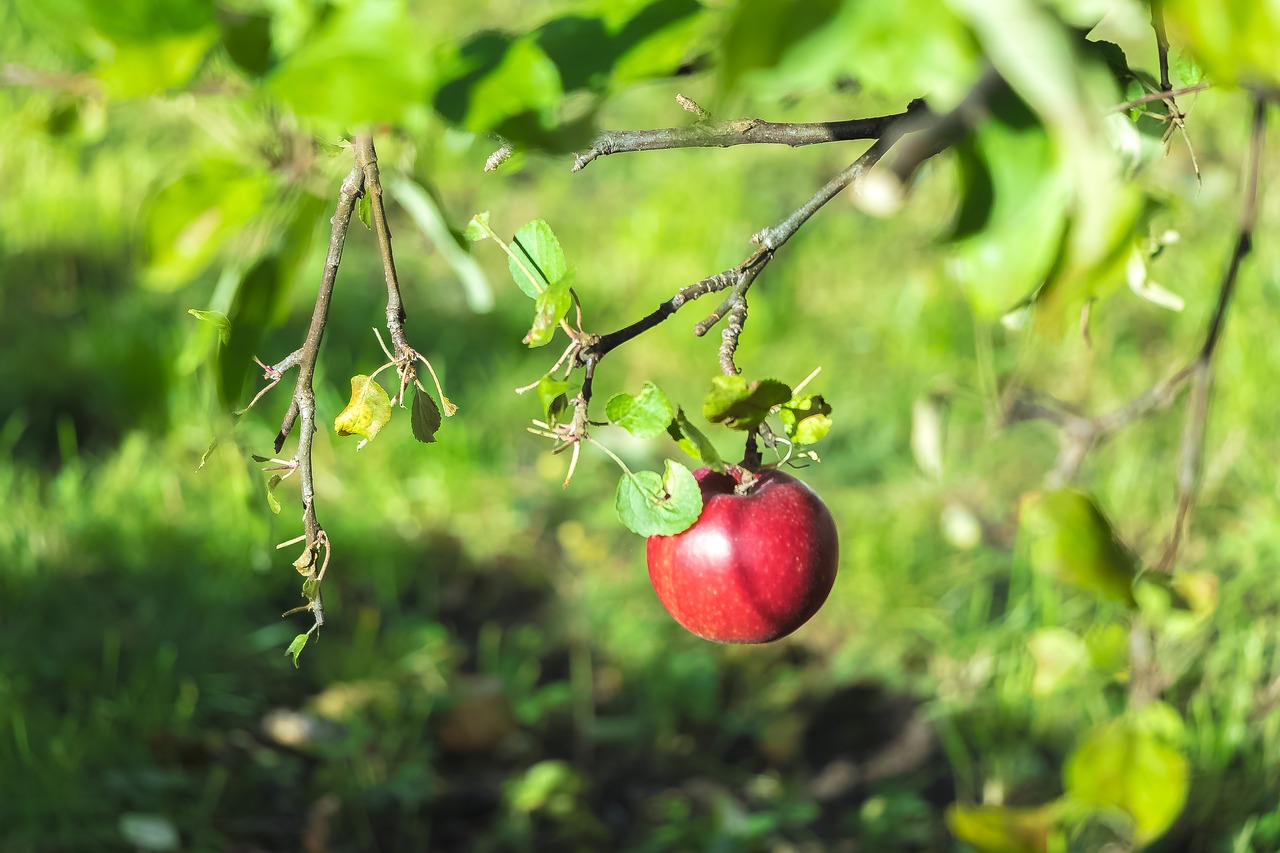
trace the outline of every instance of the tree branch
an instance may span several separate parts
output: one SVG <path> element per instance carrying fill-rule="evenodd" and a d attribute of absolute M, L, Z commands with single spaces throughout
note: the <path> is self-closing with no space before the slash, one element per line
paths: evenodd
<path fill-rule="evenodd" d="M 360 134 L 355 137 L 355 152 L 357 167 L 363 171 L 365 190 L 369 195 L 372 223 L 378 242 L 387 290 L 386 325 L 392 340 L 392 359 L 396 365 L 399 382 L 398 398 L 402 406 L 408 387 L 416 381 L 416 363 L 420 356 L 408 343 L 405 329 L 406 315 L 403 305 L 392 248 L 391 235 L 387 221 L 376 153 L 372 135 Z M 450 404 L 441 391 L 442 407 L 451 414 Z"/>
<path fill-rule="evenodd" d="M 1160 75 L 1160 88 L 1163 93 L 1169 93 L 1172 89 L 1169 73 L 1169 67 L 1168 58 L 1169 46 L 1164 19 L 1164 0 L 1151 0 L 1151 6 L 1150 21 L 1157 40 Z"/>
<path fill-rule="evenodd" d="M 907 113 L 842 121 L 807 123 L 776 123 L 754 118 L 713 121 L 708 113 L 690 99 L 678 94 L 677 101 L 683 108 L 698 115 L 698 120 L 690 126 L 627 131 L 601 131 L 587 151 L 576 155 L 572 171 L 580 171 L 597 158 L 619 153 L 697 147 L 728 147 L 745 144 L 777 144 L 795 147 L 823 143 L 880 138 L 890 126 L 905 117 Z"/>
<path fill-rule="evenodd" d="M 1048 479 L 1050 487 L 1063 486 L 1075 478 L 1088 452 L 1100 441 L 1155 412 L 1170 407 L 1190 381 L 1192 388 L 1186 415 L 1177 468 L 1178 506 L 1173 529 L 1157 569 L 1171 571 L 1198 495 L 1202 472 L 1203 448 L 1213 381 L 1213 360 L 1225 326 L 1226 317 L 1235 292 L 1242 262 L 1251 253 L 1258 209 L 1257 200 L 1266 115 L 1265 95 L 1257 94 L 1255 101 L 1238 234 L 1202 344 L 1193 358 L 1184 367 L 1108 413 L 1092 417 L 1077 414 L 1060 401 L 1040 395 L 1014 397 L 1006 411 L 1006 424 L 1031 419 L 1047 419 L 1059 426 L 1062 444 L 1058 460 Z"/>
<path fill-rule="evenodd" d="M 1213 83 L 1207 81 L 1181 88 L 1151 93 L 1117 105 L 1109 109 L 1111 113 L 1124 112 L 1145 104 L 1157 101 L 1171 101 L 1174 97 L 1199 92 L 1211 88 Z"/>
<path fill-rule="evenodd" d="M 313 380 L 320 347 L 327 323 L 333 290 L 353 210 L 364 188 L 363 170 L 357 163 L 342 183 L 335 213 L 332 219 L 331 239 L 311 321 L 303 346 L 275 367 L 297 363 L 299 374 L 293 395 L 275 444 L 278 453 L 296 421 L 300 421 L 297 449 L 293 461 L 299 474 L 303 505 L 304 551 L 293 564 L 312 584 L 306 608 L 314 614 L 317 628 L 324 620 L 319 585 L 329 554 L 328 538 L 318 520 L 315 508 L 315 491 L 312 453 L 316 422 L 315 398 Z M 323 549 L 325 557 L 322 563 L 319 556 Z"/>
<path fill-rule="evenodd" d="M 575 363 L 581 365 L 598 361 L 614 349 L 666 320 L 686 304 L 709 293 L 732 290 L 728 298 L 693 330 L 697 336 L 704 335 L 724 318 L 738 311 L 737 318 L 723 338 L 721 352 L 721 367 L 736 374 L 736 368 L 729 369 L 746 316 L 746 292 L 780 247 L 786 244 L 812 216 L 842 190 L 860 181 L 901 136 L 900 126 L 911 110 L 886 127 L 884 135 L 853 163 L 830 180 L 802 205 L 778 223 L 756 233 L 751 239 L 758 247 L 739 264 L 687 286 L 642 319 L 614 332 L 597 337 L 579 350 Z"/>
<path fill-rule="evenodd" d="M 376 152 L 371 134 L 358 134 L 354 142 L 356 164 L 362 170 L 365 190 L 369 196 L 372 224 L 378 243 L 388 295 L 386 314 L 386 322 L 397 361 L 401 359 L 409 348 L 404 328 L 405 316 L 391 242 L 391 234 L 387 222 Z"/>
<path fill-rule="evenodd" d="M 734 355 L 747 315 L 746 293 L 773 256 L 821 208 L 847 187 L 862 182 L 870 171 L 903 135 L 919 129 L 927 139 L 906 158 L 898 158 L 908 171 L 950 146 L 976 123 L 992 93 L 1005 83 L 993 70 L 987 70 L 956 110 L 918 126 L 920 119 L 931 115 L 923 100 L 912 101 L 903 113 L 855 121 L 797 125 L 778 124 L 752 119 L 713 123 L 704 109 L 684 96 L 676 97 L 681 106 L 699 116 L 692 127 L 603 133 L 589 151 L 576 156 L 575 172 L 598 157 L 620 152 L 688 147 L 709 147 L 762 142 L 793 145 L 876 137 L 875 143 L 861 156 L 823 186 L 811 198 L 777 224 L 759 231 L 750 240 L 759 247 L 739 264 L 686 287 L 642 319 L 613 332 L 586 340 L 574 353 L 574 366 L 593 365 L 614 349 L 664 321 L 690 301 L 712 292 L 731 291 L 718 308 L 693 328 L 696 335 L 703 336 L 727 316 L 731 323 L 722 333 L 720 364 L 725 373 L 737 373 Z"/>
<path fill-rule="evenodd" d="M 1178 473 L 1178 506 L 1173 530 L 1158 567 L 1162 571 L 1172 571 L 1193 509 L 1197 500 L 1202 479 L 1204 443 L 1214 378 L 1213 361 L 1225 324 L 1227 312 L 1234 295 L 1242 262 L 1252 251 L 1254 230 L 1256 225 L 1258 188 L 1265 127 L 1266 102 L 1260 93 L 1255 100 L 1243 201 L 1237 240 L 1219 291 L 1219 296 L 1202 346 L 1193 365 L 1193 391 L 1189 399 L 1179 456 Z"/>
<path fill-rule="evenodd" d="M 988 67 L 958 105 L 941 117 L 927 110 L 908 110 L 910 118 L 906 126 L 901 128 L 901 134 L 910 134 L 878 174 L 877 182 L 865 205 L 877 212 L 892 212 L 898 207 L 904 194 L 904 189 L 922 164 L 953 145 L 972 131 L 986 113 L 988 103 L 998 94 L 1008 89 L 1007 84 L 994 68 Z"/>

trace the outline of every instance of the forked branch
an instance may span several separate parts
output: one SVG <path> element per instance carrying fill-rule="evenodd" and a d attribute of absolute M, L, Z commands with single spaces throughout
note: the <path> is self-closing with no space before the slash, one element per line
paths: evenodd
<path fill-rule="evenodd" d="M 1173 529 L 1157 567 L 1160 571 L 1172 571 L 1201 484 L 1203 448 L 1212 390 L 1214 358 L 1224 330 L 1226 318 L 1235 293 L 1242 263 L 1252 251 L 1258 208 L 1257 202 L 1266 113 L 1266 98 L 1260 93 L 1255 100 L 1237 239 L 1219 287 L 1217 302 L 1208 322 L 1202 344 L 1185 366 L 1110 412 L 1091 417 L 1074 412 L 1066 405 L 1043 395 L 1020 395 L 1013 399 L 1006 413 L 1006 422 L 1043 418 L 1059 425 L 1062 444 L 1057 463 L 1047 479 L 1051 487 L 1065 485 L 1074 479 L 1092 447 L 1107 437 L 1173 404 L 1189 384 L 1193 390 L 1188 400 L 1177 468 L 1178 502 Z"/>
<path fill-rule="evenodd" d="M 288 407 L 275 440 L 275 450 L 278 455 L 296 426 L 298 433 L 297 450 L 291 459 L 265 460 L 276 466 L 267 470 L 288 472 L 273 478 L 270 488 L 286 477 L 298 474 L 303 507 L 303 535 L 289 544 L 303 543 L 302 554 L 292 563 L 304 577 L 303 594 L 308 604 L 289 612 L 311 611 L 316 621 L 308 636 L 325 622 L 320 588 L 331 554 L 331 544 L 317 516 L 312 446 L 317 429 L 314 377 L 322 340 L 327 326 L 334 288 L 351 219 L 359 199 L 367 193 L 372 226 L 378 241 L 387 289 L 386 323 L 393 345 L 390 357 L 400 376 L 399 400 L 403 403 L 409 384 L 416 384 L 416 362 L 421 359 L 430 371 L 430 365 L 409 345 L 405 331 L 405 313 L 395 266 L 373 139 L 370 134 L 359 134 L 354 141 L 354 165 L 340 186 L 325 264 L 310 324 L 303 345 L 274 365 L 262 365 L 268 385 L 255 396 L 250 407 L 281 380 L 286 371 L 296 366 L 299 372 Z M 451 413 L 452 405 L 441 394 L 444 411 Z"/>
<path fill-rule="evenodd" d="M 292 399 L 276 441 L 276 448 L 279 452 L 296 421 L 300 422 L 297 449 L 294 458 L 299 476 L 303 507 L 304 551 L 293 565 L 308 579 L 316 581 L 308 604 L 319 626 L 324 620 L 319 585 L 321 567 L 327 563 L 329 551 L 328 539 L 318 519 L 315 507 L 315 485 L 313 463 L 313 441 L 316 430 L 314 376 L 320 347 L 327 324 L 332 295 L 352 214 L 363 189 L 363 172 L 356 165 L 341 184 L 338 203 L 332 222 L 331 237 L 324 270 L 311 321 L 298 363 L 299 374 Z M 322 548 L 326 555 L 321 562 Z"/>
<path fill-rule="evenodd" d="M 614 349 L 664 321 L 690 302 L 710 293 L 730 291 L 720 305 L 693 328 L 696 335 L 703 336 L 728 316 L 730 321 L 722 336 L 720 360 L 722 370 L 727 373 L 737 373 L 733 356 L 747 316 L 746 294 L 777 251 L 791 239 L 814 214 L 844 190 L 859 183 L 901 136 L 907 119 L 926 108 L 918 101 L 885 126 L 882 134 L 866 152 L 830 180 L 802 205 L 779 222 L 756 233 L 750 241 L 758 246 L 740 263 L 683 288 L 646 317 L 619 330 L 598 337 L 581 348 L 577 356 L 578 365 L 598 361 Z"/>

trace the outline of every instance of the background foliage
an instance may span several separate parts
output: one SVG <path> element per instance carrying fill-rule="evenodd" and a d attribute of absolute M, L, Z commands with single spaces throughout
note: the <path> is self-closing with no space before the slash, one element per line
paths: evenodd
<path fill-rule="evenodd" d="M 1 4 L 0 323 L 0 846 L 6 850 L 753 849 L 1277 850 L 1280 678 L 1276 439 L 1280 410 L 1270 392 L 1280 265 L 1274 240 L 1256 240 L 1219 350 L 1199 504 L 1177 566 L 1183 603 L 1149 595 L 1139 611 L 1038 571 L 1055 560 L 1018 528 L 1018 502 L 1055 468 L 1057 430 L 1044 420 L 1004 425 L 1011 389 L 1037 389 L 1092 413 L 1112 409 L 1183 365 L 1200 344 L 1236 234 L 1253 92 L 1275 91 L 1280 15 L 1273 4 L 1167 0 L 1173 86 L 1214 85 L 1180 98 L 1190 147 L 1166 120 L 1110 107 L 1154 90 L 1160 77 L 1149 6 L 1135 2 L 693 2 L 474 3 L 14 0 Z M 767 647 L 714 647 L 679 630 L 650 593 L 639 542 L 613 518 L 614 466 L 592 453 L 563 492 L 564 461 L 522 430 L 540 407 L 510 390 L 538 379 L 552 359 L 521 344 L 531 317 L 498 252 L 460 239 L 470 215 L 485 209 L 503 236 L 540 217 L 559 235 L 591 329 L 614 330 L 748 252 L 747 237 L 791 212 L 863 149 L 859 142 L 794 149 L 758 146 L 616 155 L 568 173 L 595 130 L 687 124 L 673 97 L 684 92 L 722 118 L 819 121 L 896 113 L 922 95 L 937 115 L 961 105 L 990 64 L 1010 84 L 952 150 L 923 164 L 905 198 L 835 199 L 781 252 L 757 285 L 737 361 L 746 375 L 796 381 L 816 367 L 836 425 L 805 477 L 826 499 L 841 529 L 842 569 L 829 603 L 797 636 Z M 297 671 L 281 653 L 295 630 L 274 616 L 297 603 L 297 579 L 274 544 L 297 535 L 298 495 L 281 487 L 275 516 L 255 454 L 270 447 L 287 392 L 277 388 L 196 472 L 202 452 L 259 384 L 250 357 L 283 358 L 305 330 L 351 129 L 376 126 L 411 334 L 461 408 L 430 446 L 416 443 L 402 417 L 359 453 L 325 429 L 316 439 L 318 488 L 334 549 L 326 628 Z M 1078 477 L 1143 564 L 1155 564 L 1174 520 L 1182 404 L 1126 429 L 1092 451 Z M 352 376 L 376 369 L 383 298 L 375 241 L 353 225 L 316 382 L 325 424 L 345 406 Z M 691 336 L 685 312 L 615 353 L 598 371 L 601 393 L 636 392 L 650 379 L 692 412 L 717 371 L 716 343 Z M 1133 702 L 1135 622 L 1163 679 L 1157 696 Z M 676 447 L 599 433 L 631 465 L 657 470 Z M 1263 160 L 1259 235 L 1277 222 L 1271 152 Z M 480 172 L 495 133 L 519 149 L 494 175 Z M 225 313 L 230 332 L 198 319 L 188 309 Z M 737 458 L 739 438 L 712 435 L 725 458 Z"/>

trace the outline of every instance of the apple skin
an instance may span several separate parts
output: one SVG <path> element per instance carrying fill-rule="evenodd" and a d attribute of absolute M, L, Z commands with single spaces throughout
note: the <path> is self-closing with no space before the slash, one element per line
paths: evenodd
<path fill-rule="evenodd" d="M 673 536 L 650 536 L 647 541 L 647 560 L 651 582 L 666 611 L 683 627 L 706 640 L 723 643 L 767 643 L 787 636 L 809 620 L 826 601 L 838 569 L 838 541 L 836 528 L 828 508 L 806 484 L 777 469 L 761 471 L 744 495 L 735 493 L 745 472 L 730 465 L 723 474 L 704 468 L 694 472 L 705 504 L 698 519 L 689 529 Z"/>

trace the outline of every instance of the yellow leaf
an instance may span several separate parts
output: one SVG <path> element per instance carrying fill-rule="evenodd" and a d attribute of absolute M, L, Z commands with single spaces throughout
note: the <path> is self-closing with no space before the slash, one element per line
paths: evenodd
<path fill-rule="evenodd" d="M 1035 807 L 970 806 L 956 803 L 947 808 L 946 821 L 953 836 L 967 843 L 983 853 L 1044 853 L 1048 850 L 1050 838 L 1054 831 L 1057 818 L 1057 806 L 1054 802 Z"/>
<path fill-rule="evenodd" d="M 1062 488 L 1053 491 L 1029 493 L 1023 496 L 1020 506 L 1020 535 L 1028 541 L 1030 562 L 1035 570 L 1081 587 L 1098 596 L 1124 602 L 1131 607 L 1137 606 L 1132 589 L 1137 561 L 1120 540 L 1110 522 L 1090 496 L 1073 489 Z"/>
<path fill-rule="evenodd" d="M 1065 792 L 1075 801 L 1101 809 L 1117 809 L 1132 819 L 1134 840 L 1140 847 L 1161 836 L 1181 813 L 1189 791 L 1190 765 L 1174 743 L 1181 736 L 1182 722 L 1175 711 L 1162 703 L 1153 703 L 1140 710 L 1096 727 L 1087 734 L 1066 762 L 1063 775 Z"/>
<path fill-rule="evenodd" d="M 391 417 L 391 406 L 388 394 L 379 384 L 367 375 L 357 375 L 351 379 L 351 400 L 335 420 L 335 430 L 339 436 L 358 435 L 363 439 L 357 447 L 357 451 L 374 438 Z"/>

